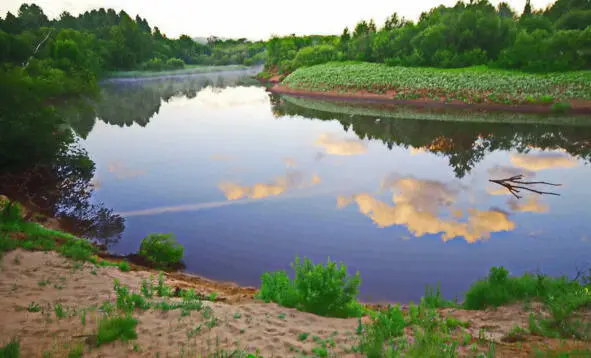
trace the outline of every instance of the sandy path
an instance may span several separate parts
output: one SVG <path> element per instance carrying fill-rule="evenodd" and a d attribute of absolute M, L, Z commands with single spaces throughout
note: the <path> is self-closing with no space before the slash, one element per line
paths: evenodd
<path fill-rule="evenodd" d="M 97 332 L 97 319 L 103 314 L 94 310 L 86 313 L 86 324 L 82 324 L 82 310 L 93 305 L 99 306 L 106 300 L 114 301 L 113 279 L 117 278 L 124 284 L 137 291 L 143 278 L 149 278 L 149 272 L 122 272 L 115 267 L 96 268 L 96 276 L 93 272 L 93 266 L 89 264 L 76 268 L 74 263 L 63 258 L 53 252 L 30 252 L 19 250 L 6 254 L 2 260 L 0 275 L 0 345 L 5 345 L 13 336 L 21 339 L 21 357 L 42 357 L 45 352 L 51 352 L 53 357 L 66 356 L 71 346 L 83 342 Z M 117 342 L 88 350 L 84 357 L 156 357 L 184 357 L 210 354 L 220 349 L 233 350 L 237 347 L 253 352 L 258 348 L 264 357 L 296 356 L 296 350 L 309 352 L 317 345 L 311 337 L 330 338 L 336 343 L 335 353 L 339 356 L 345 356 L 344 350 L 355 344 L 356 319 L 325 318 L 280 307 L 274 304 L 251 303 L 233 304 L 204 302 L 205 306 L 210 307 L 216 320 L 216 326 L 210 329 L 207 325 L 211 318 L 206 318 L 202 312 L 192 311 L 190 316 L 182 317 L 180 310 L 164 311 L 151 309 L 147 311 L 135 311 L 134 316 L 139 320 L 137 341 L 126 343 Z M 64 306 L 73 316 L 61 319 L 55 318 L 54 305 L 58 303 Z M 41 312 L 28 312 L 27 308 L 33 301 L 40 306 Z M 305 342 L 300 342 L 297 337 L 301 333 L 311 333 Z M 201 329 L 190 338 L 188 332 L 201 324 Z M 133 351 L 135 343 L 140 352 Z"/>

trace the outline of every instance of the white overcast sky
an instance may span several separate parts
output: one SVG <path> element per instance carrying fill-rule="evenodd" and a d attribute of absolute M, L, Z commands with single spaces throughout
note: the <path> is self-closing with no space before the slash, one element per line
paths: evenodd
<path fill-rule="evenodd" d="M 416 20 L 421 12 L 442 4 L 453 5 L 457 0 L 365 0 L 361 1 L 341 0 L 306 0 L 288 1 L 266 0 L 104 0 L 38 0 L 34 2 L 40 6 L 50 18 L 56 18 L 64 9 L 76 15 L 87 10 L 103 7 L 125 11 L 133 17 L 137 14 L 147 19 L 152 27 L 157 26 L 169 37 L 176 37 L 183 33 L 192 36 L 204 36 L 214 35 L 233 38 L 244 37 L 251 39 L 265 39 L 272 35 L 305 34 L 339 34 L 345 26 L 353 27 L 359 20 L 373 18 L 379 27 L 391 13 L 396 12 L 401 16 Z M 0 0 L 0 13 L 3 18 L 8 10 L 15 13 L 23 0 Z M 525 0 L 508 0 L 507 2 L 519 13 L 523 10 Z M 534 8 L 544 8 L 553 1 L 543 0 L 531 0 Z M 490 0 L 495 6 L 500 0 Z"/>

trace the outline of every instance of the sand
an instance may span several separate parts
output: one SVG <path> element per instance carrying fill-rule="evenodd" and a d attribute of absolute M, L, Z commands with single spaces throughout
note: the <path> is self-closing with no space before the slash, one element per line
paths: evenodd
<path fill-rule="evenodd" d="M 349 351 L 357 342 L 356 328 L 359 322 L 356 318 L 347 319 L 327 318 L 252 300 L 253 289 L 239 289 L 228 284 L 216 284 L 209 280 L 185 279 L 179 274 L 167 275 L 167 283 L 174 287 L 194 287 L 197 292 L 207 295 L 219 288 L 219 302 L 204 301 L 205 309 L 183 317 L 180 310 L 164 311 L 152 309 L 146 311 L 136 310 L 133 316 L 139 320 L 137 340 L 125 343 L 120 341 L 96 347 L 94 340 L 99 320 L 103 314 L 100 310 L 88 310 L 82 323 L 83 310 L 93 306 L 97 307 L 107 300 L 114 302 L 113 280 L 116 279 L 138 292 L 142 280 L 155 273 L 148 271 L 121 272 L 117 267 L 94 268 L 91 264 L 78 264 L 53 252 L 32 252 L 17 250 L 4 255 L 0 265 L 0 345 L 4 345 L 13 337 L 21 339 L 21 357 L 42 357 L 50 352 L 52 357 L 66 357 L 73 345 L 84 344 L 86 357 L 184 357 L 207 356 L 222 350 L 230 352 L 238 348 L 267 357 L 290 357 L 307 355 L 314 356 L 312 349 L 318 346 L 313 337 L 333 340 L 336 346 L 329 350 L 329 356 L 359 356 Z M 470 328 L 457 328 L 460 337 L 469 332 L 476 339 L 484 328 L 486 337 L 497 342 L 496 357 L 530 357 L 535 346 L 572 348 L 581 345 L 575 342 L 562 342 L 529 336 L 525 342 L 513 343 L 505 342 L 504 337 L 516 325 L 527 329 L 528 312 L 520 305 L 512 305 L 495 310 L 473 311 L 454 309 L 441 309 L 440 314 L 471 322 Z M 58 320 L 53 308 L 59 303 L 67 310 L 69 316 Z M 33 302 L 40 306 L 41 312 L 30 312 L 26 309 Z M 298 340 L 298 335 L 309 332 L 309 337 L 303 342 Z M 213 316 L 217 322 L 214 327 L 207 326 Z M 468 355 L 468 348 L 461 348 L 460 355 Z M 542 306 L 534 304 L 531 309 L 539 311 Z M 211 309 L 210 315 L 203 313 Z"/>

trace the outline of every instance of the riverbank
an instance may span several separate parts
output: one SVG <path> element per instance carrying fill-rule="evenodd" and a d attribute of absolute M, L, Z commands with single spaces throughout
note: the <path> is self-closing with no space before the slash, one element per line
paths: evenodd
<path fill-rule="evenodd" d="M 488 280 L 476 282 L 467 297 L 466 306 L 443 299 L 438 292 L 428 290 L 418 306 L 412 304 L 391 308 L 373 305 L 363 307 L 360 317 L 342 318 L 323 317 L 292 308 L 255 299 L 255 295 L 289 298 L 281 293 L 282 285 L 267 285 L 263 279 L 261 291 L 200 279 L 180 273 L 162 273 L 149 268 L 127 264 L 96 251 L 88 242 L 58 230 L 45 227 L 20 217 L 7 222 L 13 210 L 2 210 L 0 245 L 2 257 L 0 268 L 0 347 L 12 343 L 20 349 L 20 356 L 116 357 L 193 356 L 242 357 L 295 356 L 367 356 L 372 349 L 382 350 L 384 344 L 409 353 L 440 354 L 445 348 L 455 357 L 495 356 L 500 357 L 528 357 L 535 353 L 545 354 L 549 351 L 589 352 L 591 345 L 587 323 L 591 319 L 588 293 L 577 283 L 548 278 L 538 285 L 548 291 L 542 295 L 556 294 L 558 289 L 574 296 L 556 302 L 561 306 L 566 303 L 570 310 L 568 314 L 563 313 L 560 328 L 552 326 L 555 313 L 535 299 L 524 292 L 521 297 L 531 297 L 520 302 L 510 298 L 525 284 L 532 285 L 531 276 L 511 278 L 508 282 L 513 291 L 505 291 L 506 270 L 500 269 Z M 327 293 L 312 278 L 307 287 L 326 297 Z M 489 299 L 494 299 L 498 308 L 486 308 Z M 46 226 L 58 224 L 51 219 L 45 219 Z M 377 339 L 381 348 L 372 346 L 371 339 Z M 320 264 L 311 273 L 312 277 L 319 274 Z M 330 280 L 331 287 L 339 281 L 335 278 Z M 24 217 L 37 217 L 29 212 Z M 584 322 L 581 327 L 572 322 Z M 566 298 L 558 295 L 552 299 Z"/>
<path fill-rule="evenodd" d="M 485 67 L 474 67 L 458 69 L 412 68 L 386 66 L 385 64 L 344 62 L 346 63 L 331 63 L 298 69 L 271 88 L 271 92 L 303 97 L 369 103 L 439 108 L 443 107 L 480 110 L 495 110 L 525 113 L 552 113 L 591 114 L 591 71 L 583 71 L 537 75 L 511 71 L 489 69 Z"/>

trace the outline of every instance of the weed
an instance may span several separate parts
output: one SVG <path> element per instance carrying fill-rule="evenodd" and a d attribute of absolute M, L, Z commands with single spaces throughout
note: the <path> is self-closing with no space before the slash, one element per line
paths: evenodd
<path fill-rule="evenodd" d="M 129 272 L 131 268 L 130 267 L 128 262 L 127 261 L 123 261 L 118 264 L 119 269 L 123 272 Z"/>
<path fill-rule="evenodd" d="M 93 275 L 97 275 L 96 266 L 95 266 L 91 269 L 90 273 Z"/>
<path fill-rule="evenodd" d="M 33 302 L 30 303 L 27 309 L 28 312 L 39 312 L 41 311 L 41 307 L 33 301 Z"/>
<path fill-rule="evenodd" d="M 156 288 L 157 295 L 160 297 L 168 297 L 170 296 L 172 291 L 171 287 L 165 284 L 164 280 L 164 276 L 162 272 L 160 272 L 158 276 L 158 282 Z"/>
<path fill-rule="evenodd" d="M 215 317 L 211 317 L 211 319 L 206 323 L 207 327 L 211 329 L 217 325 L 217 318 Z"/>
<path fill-rule="evenodd" d="M 87 314 L 86 310 L 83 310 L 81 316 L 81 322 L 84 327 L 86 324 L 86 312 Z"/>
<path fill-rule="evenodd" d="M 303 332 L 298 335 L 298 340 L 300 341 L 304 341 L 309 337 L 310 333 L 308 332 Z"/>
<path fill-rule="evenodd" d="M 199 325 L 194 328 L 195 329 L 190 329 L 187 333 L 187 337 L 190 338 L 194 337 L 194 336 L 200 332 L 202 326 L 200 323 Z"/>
<path fill-rule="evenodd" d="M 96 341 L 98 346 L 107 343 L 119 340 L 125 341 L 132 340 L 137 338 L 136 328 L 138 321 L 130 316 L 116 316 L 102 319 L 99 324 Z"/>
<path fill-rule="evenodd" d="M 46 279 L 42 279 L 44 280 L 40 280 L 38 283 L 39 286 L 43 287 L 49 284 L 50 282 L 50 280 Z"/>
<path fill-rule="evenodd" d="M 66 317 L 66 313 L 62 305 L 58 303 L 54 307 L 54 311 L 57 319 L 61 319 Z"/>
<path fill-rule="evenodd" d="M 19 358 L 20 356 L 20 343 L 19 339 L 13 338 L 9 343 L 2 347 L 0 347 L 0 357 L 5 358 Z"/>
<path fill-rule="evenodd" d="M 552 105 L 551 110 L 556 113 L 565 113 L 569 111 L 572 107 L 570 103 L 568 102 L 557 102 Z"/>
<path fill-rule="evenodd" d="M 16 265 L 20 265 L 21 261 L 20 260 L 20 254 L 19 256 L 18 254 L 14 256 L 13 263 Z"/>
<path fill-rule="evenodd" d="M 209 296 L 209 300 L 213 302 L 215 302 L 216 299 L 218 295 L 217 292 L 212 292 Z"/>
<path fill-rule="evenodd" d="M 241 314 L 237 312 L 237 313 L 234 314 L 233 318 L 235 319 L 239 319 L 241 318 Z"/>
<path fill-rule="evenodd" d="M 453 302 L 445 299 L 441 297 L 441 293 L 440 282 L 437 285 L 436 291 L 434 291 L 433 286 L 427 285 L 425 289 L 425 294 L 422 300 L 423 305 L 428 308 L 433 308 L 452 307 L 454 306 Z"/>
<path fill-rule="evenodd" d="M 365 333 L 361 338 L 359 346 L 361 352 L 370 357 L 378 357 L 384 355 L 384 342 L 392 342 L 392 340 L 403 335 L 406 324 L 403 313 L 398 305 L 393 307 L 389 307 L 385 310 L 374 313 L 372 319 L 372 323 L 366 327 Z"/>
<path fill-rule="evenodd" d="M 64 286 L 56 283 L 53 287 L 56 289 L 60 290 L 64 288 Z"/>
<path fill-rule="evenodd" d="M 68 358 L 79 358 L 83 356 L 84 350 L 84 346 L 81 344 L 77 344 L 72 347 L 71 348 L 68 353 Z"/>
<path fill-rule="evenodd" d="M 529 333 L 524 329 L 516 325 L 515 325 L 505 336 L 501 338 L 501 341 L 511 343 L 525 341 L 527 333 Z"/>
<path fill-rule="evenodd" d="M 283 312 L 281 313 L 278 315 L 277 314 L 277 318 L 278 318 L 282 320 L 284 320 L 286 316 L 286 313 Z"/>

